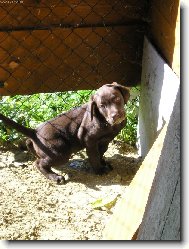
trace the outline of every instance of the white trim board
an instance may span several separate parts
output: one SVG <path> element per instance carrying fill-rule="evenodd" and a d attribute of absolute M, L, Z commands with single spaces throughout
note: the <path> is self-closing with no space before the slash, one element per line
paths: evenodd
<path fill-rule="evenodd" d="M 164 124 L 168 122 L 170 117 L 173 110 L 174 105 L 176 97 L 180 84 L 180 80 L 179 78 L 166 63 L 145 36 L 144 42 L 143 55 L 142 67 L 141 86 L 139 112 L 138 137 L 138 141 L 137 145 L 139 150 L 139 155 L 145 157 L 153 144 L 159 132 L 162 128 Z"/>

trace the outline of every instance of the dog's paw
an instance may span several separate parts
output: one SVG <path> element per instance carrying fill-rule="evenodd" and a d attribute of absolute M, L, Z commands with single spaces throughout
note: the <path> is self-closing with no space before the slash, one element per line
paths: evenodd
<path fill-rule="evenodd" d="M 106 171 L 110 171 L 114 169 L 113 168 L 110 162 L 106 161 L 107 160 L 102 159 L 101 164 L 102 162 L 103 167 L 105 167 Z"/>
<path fill-rule="evenodd" d="M 66 177 L 55 174 L 51 174 L 47 177 L 51 180 L 54 181 L 58 184 L 64 184 L 65 182 L 65 178 Z"/>
<path fill-rule="evenodd" d="M 113 170 L 113 166 L 110 164 L 112 163 L 106 162 L 106 166 L 105 166 L 108 171 L 112 171 Z"/>
<path fill-rule="evenodd" d="M 105 167 L 100 167 L 102 168 L 94 169 L 95 174 L 98 175 L 102 175 L 107 173 L 107 171 Z"/>
<path fill-rule="evenodd" d="M 66 181 L 64 176 L 57 176 L 57 177 L 56 181 L 58 185 L 63 184 L 65 184 Z"/>

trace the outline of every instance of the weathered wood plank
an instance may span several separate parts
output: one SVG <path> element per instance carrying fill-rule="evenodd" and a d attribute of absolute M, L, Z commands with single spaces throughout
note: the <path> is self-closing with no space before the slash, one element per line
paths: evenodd
<path fill-rule="evenodd" d="M 141 88 L 141 92 L 139 112 L 138 136 L 139 138 L 138 142 L 139 154 L 142 156 L 146 156 L 154 141 L 157 136 L 158 132 L 162 127 L 164 123 L 169 121 L 173 108 L 176 97 L 180 83 L 180 79 L 178 77 L 160 56 L 149 41 L 145 37 L 144 41 L 144 45 L 142 65 Z"/>
<path fill-rule="evenodd" d="M 89 89 L 98 88 L 100 85 L 114 81 L 124 84 L 133 85 L 140 82 L 143 35 L 143 29 L 139 26 L 134 27 L 132 26 L 120 26 L 112 28 L 89 28 L 67 29 L 62 29 L 26 31 L 6 32 L 0 32 L 0 80 L 1 84 L 0 95 L 29 94 L 40 92 L 49 92 L 70 90 Z"/>
<path fill-rule="evenodd" d="M 180 11 L 179 0 L 170 0 L 166 1 L 160 0 L 151 0 L 150 17 L 150 21 L 149 25 L 151 38 L 152 38 L 154 43 L 159 50 L 162 56 L 165 58 L 169 65 L 179 76 L 180 74 Z"/>
<path fill-rule="evenodd" d="M 170 120 L 162 151 L 161 156 L 159 160 L 158 165 L 150 194 L 143 219 L 139 229 L 137 240 L 180 240 L 180 92 L 179 90 L 172 114 Z"/>
<path fill-rule="evenodd" d="M 170 209 L 168 213 L 168 216 L 165 222 L 164 228 L 163 228 L 161 236 L 161 240 L 180 240 L 181 238 L 181 236 L 180 231 L 181 233 L 180 220 L 181 218 L 179 213 L 180 207 L 180 176 L 178 180 L 178 181 L 174 187 L 176 187 L 175 190 L 175 194 L 174 192 L 173 198 L 171 202 Z"/>
<path fill-rule="evenodd" d="M 167 125 L 165 125 L 148 154 L 142 163 L 139 169 L 131 183 L 128 190 L 118 204 L 115 210 L 113 215 L 110 220 L 105 227 L 103 239 L 108 240 L 131 240 L 137 230 L 142 220 L 145 209 L 153 180 L 155 175 L 156 168 L 158 164 L 159 157 L 160 157 L 162 152 L 163 144 L 167 129 Z"/>

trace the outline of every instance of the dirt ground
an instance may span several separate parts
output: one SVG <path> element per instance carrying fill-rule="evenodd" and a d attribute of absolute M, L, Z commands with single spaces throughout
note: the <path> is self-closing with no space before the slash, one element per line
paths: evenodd
<path fill-rule="evenodd" d="M 98 240 L 102 239 L 102 233 L 105 226 L 113 212 L 114 208 L 113 203 L 118 202 L 120 197 L 125 193 L 140 164 L 140 159 L 137 155 L 136 150 L 128 145 L 117 141 L 111 144 L 105 155 L 107 160 L 114 168 L 107 175 L 99 176 L 94 175 L 87 161 L 85 151 L 79 153 L 71 158 L 69 163 L 58 173 L 70 175 L 70 179 L 64 185 L 58 185 L 46 179 L 36 168 L 33 164 L 34 158 L 27 152 L 22 151 L 17 148 L 7 150 L 4 148 L 0 148 L 0 180 L 1 184 L 0 191 L 0 240 Z M 111 205 L 103 205 L 109 203 L 110 201 Z"/>

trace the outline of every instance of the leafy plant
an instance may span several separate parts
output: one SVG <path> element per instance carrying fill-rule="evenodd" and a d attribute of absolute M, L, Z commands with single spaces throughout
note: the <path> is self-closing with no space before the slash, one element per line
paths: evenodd
<path fill-rule="evenodd" d="M 139 106 L 140 88 L 138 87 L 133 87 L 131 90 L 131 95 L 130 99 L 125 107 L 126 108 L 127 118 L 127 122 L 126 126 L 122 129 L 120 133 L 118 134 L 117 139 L 128 143 L 133 146 L 135 146 L 137 141 L 137 132 L 138 116 Z"/>
<path fill-rule="evenodd" d="M 18 95 L 12 97 L 10 96 L 1 97 L 0 102 L 0 112 L 9 117 L 22 124 L 27 127 L 36 127 L 38 124 L 56 116 L 61 113 L 66 111 L 74 107 L 79 106 L 84 103 L 88 101 L 90 96 L 95 91 L 87 90 L 81 90 L 79 91 L 73 91 L 53 93 L 45 93 L 29 95 L 24 96 Z M 126 107 L 127 117 L 127 125 L 120 133 L 117 137 L 118 140 L 122 140 L 133 145 L 136 143 L 136 134 L 138 118 L 139 92 L 138 88 L 132 88 L 131 95 L 135 96 L 128 103 Z M 7 141 L 16 142 L 21 136 L 7 127 L 0 121 L 0 143 Z"/>

